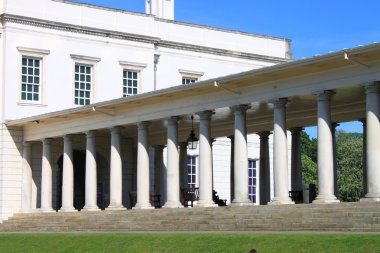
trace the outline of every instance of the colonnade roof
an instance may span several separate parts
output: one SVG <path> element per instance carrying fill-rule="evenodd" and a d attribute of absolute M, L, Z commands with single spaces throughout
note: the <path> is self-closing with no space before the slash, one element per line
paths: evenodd
<path fill-rule="evenodd" d="M 316 92 L 327 90 L 332 90 L 336 93 L 332 100 L 332 120 L 336 122 L 358 120 L 365 117 L 365 92 L 362 86 L 369 83 L 380 80 L 380 43 L 375 43 L 370 45 L 358 47 L 315 57 L 294 61 L 254 70 L 208 80 L 189 85 L 183 85 L 89 105 L 6 122 L 7 126 L 23 127 L 25 140 L 35 140 L 45 137 L 55 137 L 64 135 L 84 132 L 89 130 L 106 129 L 116 125 L 125 126 L 125 131 L 134 136 L 136 132 L 134 124 L 141 121 L 151 121 L 153 125 L 151 133 L 157 143 L 161 142 L 161 136 L 165 137 L 165 119 L 174 116 L 180 116 L 180 139 L 186 139 L 191 125 L 190 116 L 199 112 L 207 110 L 214 110 L 215 114 L 212 120 L 212 137 L 227 136 L 233 134 L 233 111 L 231 107 L 242 104 L 249 104 L 251 108 L 247 114 L 247 132 L 269 131 L 273 129 L 273 107 L 269 101 L 285 97 L 290 99 L 287 108 L 287 127 L 301 127 L 315 125 L 317 121 Z"/>

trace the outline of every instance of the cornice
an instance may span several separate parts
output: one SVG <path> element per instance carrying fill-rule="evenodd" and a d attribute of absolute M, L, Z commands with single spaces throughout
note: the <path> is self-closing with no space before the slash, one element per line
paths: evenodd
<path fill-rule="evenodd" d="M 157 47 L 161 47 L 195 52 L 228 57 L 269 62 L 272 63 L 280 63 L 287 62 L 289 59 L 242 52 L 209 47 L 195 45 L 177 42 L 161 40 L 161 38 L 128 33 L 96 28 L 52 21 L 28 17 L 9 14 L 0 14 L 0 20 L 3 25 L 6 22 L 14 23 L 50 29 L 75 33 L 101 37 L 132 41 L 153 44 Z"/>

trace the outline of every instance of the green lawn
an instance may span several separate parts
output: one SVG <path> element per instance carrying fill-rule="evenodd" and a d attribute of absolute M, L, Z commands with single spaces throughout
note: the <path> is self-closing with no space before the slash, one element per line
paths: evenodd
<path fill-rule="evenodd" d="M 259 253 L 271 252 L 272 253 L 279 252 L 284 253 L 289 252 L 293 253 L 304 252 L 321 252 L 325 253 L 332 252 L 364 252 L 368 253 L 373 252 L 380 252 L 380 235 L 372 234 L 217 234 L 208 233 L 202 234 L 187 234 L 183 233 L 161 234 L 91 234 L 80 233 L 76 234 L 0 234 L 0 252 L 3 253 L 42 253 L 46 252 L 50 253 L 63 252 L 74 253 L 78 252 L 83 253 L 87 252 L 91 253 L 134 252 L 138 253 L 151 252 L 179 252 L 183 253 L 214 252 L 240 252 L 244 253 L 253 248 Z"/>

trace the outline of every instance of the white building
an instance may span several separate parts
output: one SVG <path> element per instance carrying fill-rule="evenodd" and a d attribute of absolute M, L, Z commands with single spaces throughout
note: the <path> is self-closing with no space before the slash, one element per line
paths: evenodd
<path fill-rule="evenodd" d="M 226 30 L 174 21 L 174 0 L 146 0 L 146 14 L 136 13 L 61 0 L 0 0 L 1 26 L 0 35 L 1 117 L 0 178 L 0 222 L 16 212 L 38 210 L 48 211 L 59 209 L 62 201 L 65 209 L 97 209 L 96 202 L 102 207 L 107 207 L 112 199 L 112 180 L 110 150 L 111 135 L 107 128 L 92 132 L 82 131 L 76 132 L 69 128 L 67 132 L 32 140 L 25 137 L 30 129 L 16 123 L 28 118 L 43 115 L 56 116 L 57 124 L 65 120 L 65 116 L 59 116 L 63 111 L 74 114 L 83 107 L 91 110 L 77 116 L 77 123 L 83 126 L 91 123 L 85 119 L 92 113 L 109 117 L 106 121 L 112 122 L 117 113 L 113 108 L 101 109 L 99 105 L 115 101 L 123 102 L 133 100 L 130 96 L 135 95 L 140 99 L 147 99 L 154 94 L 164 93 L 167 88 L 288 62 L 291 58 L 290 40 Z M 120 137 L 122 154 L 122 186 L 115 186 L 125 207 L 130 207 L 128 192 L 135 191 L 140 183 L 137 177 L 137 130 L 135 126 L 115 128 L 112 133 Z M 154 134 L 149 138 L 150 156 L 150 192 L 161 193 L 163 202 L 171 203 L 167 198 L 168 163 L 174 162 L 166 159 L 166 149 L 162 152 L 163 145 L 167 145 L 166 139 Z M 230 201 L 230 187 L 231 141 L 227 138 L 219 138 L 214 142 L 213 175 L 213 187 L 221 197 Z M 195 177 L 183 177 L 181 186 L 186 188 L 186 183 L 194 183 L 199 187 L 199 150 L 188 151 L 190 165 L 186 164 L 186 156 L 181 158 L 182 169 L 187 171 L 195 162 Z M 259 136 L 249 135 L 248 153 L 249 165 L 258 167 L 260 157 Z M 66 147 L 72 141 L 71 149 L 75 172 L 67 172 L 65 165 L 64 138 Z M 190 131 L 190 115 L 180 118 L 187 130 L 179 134 L 179 142 L 185 142 Z M 130 119 L 138 122 L 141 115 L 139 111 L 140 103 L 136 100 Z M 150 128 L 152 132 L 162 127 L 162 122 L 156 122 Z M 36 118 L 33 122 L 36 129 L 43 125 L 43 121 Z M 252 187 L 257 187 L 255 175 L 251 174 Z M 189 105 L 178 104 L 178 111 Z M 224 88 L 228 95 L 234 95 L 233 91 Z M 222 85 L 215 84 L 215 89 L 223 89 Z M 195 120 L 196 130 L 199 123 L 198 115 Z M 73 179 L 67 183 L 65 177 Z M 75 202 L 69 206 L 64 205 L 71 202 Z M 93 177 L 89 178 L 92 170 Z"/>

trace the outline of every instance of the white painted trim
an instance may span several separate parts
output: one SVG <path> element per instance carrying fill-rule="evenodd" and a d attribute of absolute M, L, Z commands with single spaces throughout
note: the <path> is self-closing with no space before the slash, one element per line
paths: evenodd
<path fill-rule="evenodd" d="M 17 47 L 18 51 L 22 54 L 27 54 L 28 56 L 39 57 L 41 58 L 45 55 L 49 55 L 50 54 L 50 50 L 39 49 L 33 48 L 21 47 Z"/>
<path fill-rule="evenodd" d="M 178 69 L 179 72 L 182 76 L 182 78 L 194 78 L 198 79 L 204 75 L 204 72 L 195 71 L 189 70 Z"/>
<path fill-rule="evenodd" d="M 91 64 L 91 65 L 101 61 L 101 58 L 93 57 L 89 56 L 79 55 L 71 54 L 70 57 L 75 61 L 79 63 L 87 64 Z"/>

